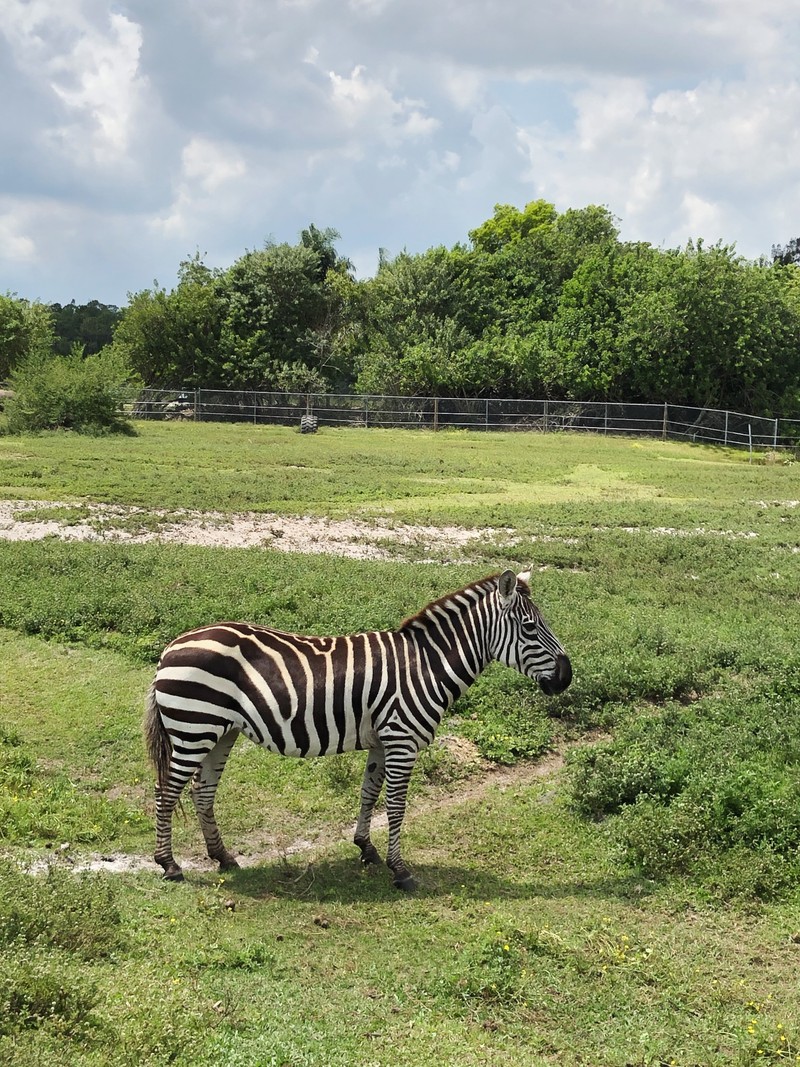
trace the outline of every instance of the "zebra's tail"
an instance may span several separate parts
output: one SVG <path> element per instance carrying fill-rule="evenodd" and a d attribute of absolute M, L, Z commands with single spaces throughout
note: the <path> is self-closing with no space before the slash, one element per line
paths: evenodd
<path fill-rule="evenodd" d="M 160 715 L 156 698 L 155 683 L 155 678 L 147 695 L 143 728 L 147 751 L 156 771 L 157 783 L 162 788 L 167 784 L 171 755 L 171 744 Z"/>

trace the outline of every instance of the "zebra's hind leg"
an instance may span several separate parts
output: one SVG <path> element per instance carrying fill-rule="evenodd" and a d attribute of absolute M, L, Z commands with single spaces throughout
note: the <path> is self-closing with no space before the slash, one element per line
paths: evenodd
<path fill-rule="evenodd" d="M 361 808 L 355 831 L 354 842 L 361 850 L 361 861 L 364 865 L 375 863 L 380 864 L 382 860 L 370 838 L 370 830 L 373 811 L 383 785 L 385 776 L 385 758 L 382 746 L 369 749 L 361 789 Z"/>
<path fill-rule="evenodd" d="M 410 744 L 392 747 L 386 751 L 386 804 L 389 827 L 389 836 L 387 864 L 394 874 L 394 886 L 405 891 L 413 891 L 417 886 L 400 853 L 400 833 L 405 813 L 407 794 L 411 775 L 418 754 L 417 749 Z"/>
<path fill-rule="evenodd" d="M 239 735 L 238 731 L 232 730 L 223 736 L 205 757 L 202 763 L 195 772 L 191 784 L 191 797 L 205 841 L 208 856 L 219 863 L 220 871 L 239 867 L 237 860 L 225 847 L 214 814 L 214 800 L 217 788 L 229 755 Z"/>
<path fill-rule="evenodd" d="M 166 785 L 157 784 L 155 790 L 156 812 L 156 847 L 154 859 L 164 870 L 164 878 L 171 881 L 183 881 L 183 871 L 174 858 L 172 848 L 172 815 L 182 792 L 193 771 L 182 767 L 178 768 L 171 764 Z"/>

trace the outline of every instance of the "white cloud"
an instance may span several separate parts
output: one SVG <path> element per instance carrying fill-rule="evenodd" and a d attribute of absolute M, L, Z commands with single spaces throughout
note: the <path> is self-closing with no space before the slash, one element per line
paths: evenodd
<path fill-rule="evenodd" d="M 185 176 L 188 182 L 196 183 L 206 193 L 214 192 L 224 183 L 243 176 L 246 171 L 246 165 L 244 161 L 232 147 L 213 143 L 202 138 L 193 138 L 183 151 L 183 167 Z"/>
<path fill-rule="evenodd" d="M 648 94 L 641 81 L 599 81 L 573 94 L 578 116 L 574 129 L 564 136 L 540 127 L 521 131 L 530 161 L 529 177 L 541 191 L 558 190 L 560 207 L 595 202 L 609 204 L 622 218 L 623 234 L 657 243 L 683 243 L 693 235 L 711 241 L 742 242 L 751 256 L 766 252 L 779 235 L 789 204 L 800 202 L 800 185 L 795 162 L 800 142 L 795 117 L 800 111 L 800 86 L 791 80 L 778 86 L 749 81 L 702 83 L 690 89 Z"/>
<path fill-rule="evenodd" d="M 402 97 L 396 98 L 387 85 L 376 79 L 368 77 L 365 67 L 357 65 L 347 77 L 329 71 L 333 107 L 347 127 L 353 130 L 360 130 L 367 134 L 371 133 L 388 142 L 408 138 L 414 139 L 428 137 L 439 125 L 439 121 L 425 114 L 423 102 Z"/>
<path fill-rule="evenodd" d="M 195 137 L 184 147 L 182 155 L 182 168 L 174 199 L 167 212 L 153 220 L 151 224 L 154 229 L 177 235 L 191 237 L 193 226 L 202 227 L 204 215 L 211 211 L 224 215 L 223 187 L 244 177 L 248 171 L 245 161 L 233 146 L 216 143 L 203 138 Z M 235 194 L 228 194 L 234 204 L 238 199 Z"/>
<path fill-rule="evenodd" d="M 360 265 L 375 261 L 378 248 L 417 250 L 459 241 L 491 214 L 495 202 L 522 204 L 541 195 L 561 209 L 603 202 L 620 218 L 623 237 L 671 245 L 694 237 L 731 242 L 752 257 L 797 234 L 800 89 L 795 67 L 800 31 L 795 0 L 511 0 L 347 0 L 174 0 L 160 4 L 129 0 L 4 0 L 0 39 L 0 95 L 13 104 L 0 110 L 0 289 L 64 299 L 124 300 L 124 293 L 173 276 L 182 257 L 198 246 L 221 266 L 268 236 L 292 242 L 310 221 L 341 231 L 340 250 Z"/>
<path fill-rule="evenodd" d="M 33 238 L 24 232 L 24 224 L 17 209 L 6 214 L 0 214 L 0 260 L 8 264 L 11 269 L 21 265 L 25 265 L 35 262 L 37 255 L 36 244 Z"/>
<path fill-rule="evenodd" d="M 52 60 L 51 65 L 53 90 L 80 119 L 89 120 L 93 127 L 90 134 L 94 161 L 101 163 L 114 160 L 126 152 L 131 141 L 131 130 L 137 116 L 140 94 L 145 85 L 138 73 L 138 62 L 142 39 L 141 28 L 121 15 L 111 14 L 108 35 L 82 35 L 70 52 Z M 73 126 L 67 125 L 55 132 L 65 142 L 79 131 Z"/>
<path fill-rule="evenodd" d="M 6 6 L 3 31 L 11 44 L 20 70 L 26 77 L 47 87 L 61 105 L 61 122 L 38 131 L 41 137 L 56 147 L 75 165 L 114 163 L 124 157 L 130 145 L 132 133 L 147 86 L 138 69 L 142 37 L 141 27 L 123 15 L 112 12 L 94 22 L 80 2 L 53 3 L 48 0 L 36 0 L 29 4 L 11 0 Z"/>

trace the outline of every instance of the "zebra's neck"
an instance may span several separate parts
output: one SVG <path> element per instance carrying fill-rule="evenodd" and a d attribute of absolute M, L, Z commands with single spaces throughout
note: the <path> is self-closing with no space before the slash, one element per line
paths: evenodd
<path fill-rule="evenodd" d="M 483 580 L 431 603 L 416 615 L 405 621 L 398 632 L 414 642 L 433 673 L 447 680 L 447 690 L 452 691 L 452 700 L 462 694 L 486 667 L 491 659 L 489 633 L 496 606 L 492 594 L 495 587 L 494 582 Z"/>

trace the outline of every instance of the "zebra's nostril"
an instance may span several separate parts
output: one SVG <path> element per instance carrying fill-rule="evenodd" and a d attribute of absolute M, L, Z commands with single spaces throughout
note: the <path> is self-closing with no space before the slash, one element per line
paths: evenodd
<path fill-rule="evenodd" d="M 566 655 L 562 655 L 557 658 L 557 673 L 561 686 L 561 691 L 565 690 L 571 683 L 573 678 L 571 663 L 569 659 Z"/>

